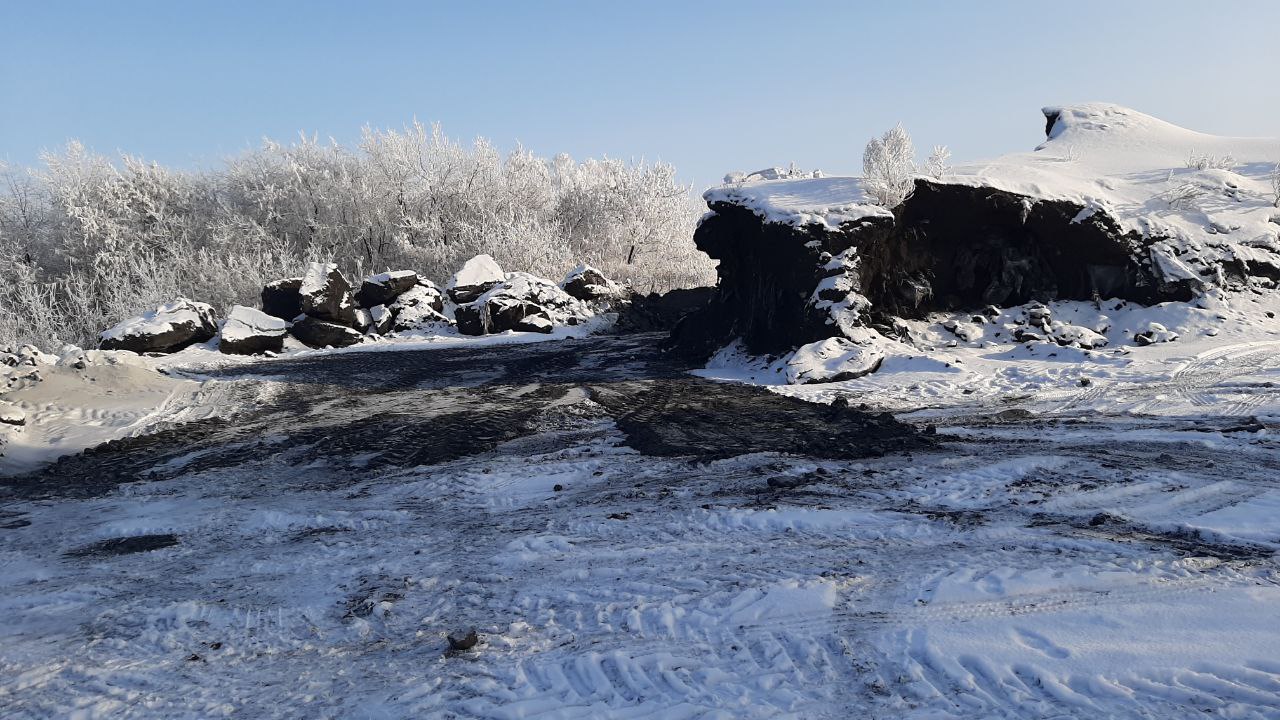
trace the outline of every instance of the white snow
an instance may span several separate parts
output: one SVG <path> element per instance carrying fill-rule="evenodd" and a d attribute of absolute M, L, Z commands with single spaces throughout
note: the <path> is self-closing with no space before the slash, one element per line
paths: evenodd
<path fill-rule="evenodd" d="M 486 284 L 502 282 L 506 279 L 506 274 L 491 256 L 486 254 L 481 254 L 467 260 L 459 271 L 453 275 L 447 287 L 453 288 L 462 287 L 478 287 Z"/>
<path fill-rule="evenodd" d="M 888 209 L 875 204 L 865 192 L 859 178 L 845 177 L 824 178 L 789 179 L 738 183 L 712 188 L 704 193 L 703 198 L 708 204 L 723 202 L 739 205 L 751 210 L 768 221 L 799 226 L 815 223 L 833 229 L 844 223 L 868 217 L 893 218 Z"/>
<path fill-rule="evenodd" d="M 861 345 L 842 337 L 833 337 L 799 347 L 787 362 L 786 375 L 788 383 L 797 384 L 830 382 L 837 379 L 851 379 L 874 371 L 884 359 L 884 353 L 872 344 Z"/>
<path fill-rule="evenodd" d="M 378 285 L 384 285 L 395 279 L 400 279 L 417 278 L 417 273 L 413 271 L 404 270 L 406 271 L 390 271 L 369 276 L 364 281 Z"/>
<path fill-rule="evenodd" d="M 244 340 L 251 337 L 270 336 L 283 336 L 287 329 L 287 322 L 256 309 L 244 306 L 236 305 L 230 311 L 219 335 L 224 339 L 234 341 Z"/>

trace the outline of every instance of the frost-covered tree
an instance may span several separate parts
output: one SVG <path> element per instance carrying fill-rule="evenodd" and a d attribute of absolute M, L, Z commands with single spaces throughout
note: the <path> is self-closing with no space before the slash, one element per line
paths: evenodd
<path fill-rule="evenodd" d="M 952 154 L 945 145 L 935 145 L 927 161 L 925 170 L 928 175 L 936 180 L 941 180 L 950 170 L 949 160 Z"/>
<path fill-rule="evenodd" d="M 1272 188 L 1273 198 L 1273 205 L 1280 209 L 1280 163 L 1277 163 L 1272 170 L 1270 176 L 1270 180 Z"/>
<path fill-rule="evenodd" d="M 915 171 L 914 149 L 909 135 L 901 125 L 897 125 L 879 138 L 873 138 L 866 146 L 863 157 L 864 183 L 867 190 L 878 203 L 887 207 L 896 207 L 909 195 L 913 187 Z"/>

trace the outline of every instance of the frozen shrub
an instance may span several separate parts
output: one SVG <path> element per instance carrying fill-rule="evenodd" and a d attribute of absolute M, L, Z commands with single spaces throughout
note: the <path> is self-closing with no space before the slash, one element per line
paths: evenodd
<path fill-rule="evenodd" d="M 915 171 L 914 152 L 910 136 L 899 124 L 879 138 L 873 138 L 866 146 L 863 158 L 864 180 L 866 189 L 878 203 L 886 207 L 895 207 L 907 198 L 913 187 Z"/>

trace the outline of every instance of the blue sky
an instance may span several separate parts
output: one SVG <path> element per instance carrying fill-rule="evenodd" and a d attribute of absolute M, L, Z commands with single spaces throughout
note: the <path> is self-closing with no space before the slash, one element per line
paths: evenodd
<path fill-rule="evenodd" d="M 1043 138 L 1039 106 L 1093 100 L 1123 103 L 1196 130 L 1233 135 L 1280 135 L 1280 2 L 1179 0 L 903 2 L 561 2 L 185 2 L 72 2 L 0 1 L 0 158 L 24 165 L 73 137 L 106 154 L 121 150 L 185 168 L 210 165 L 267 137 L 286 140 L 303 130 L 351 143 L 363 125 L 399 126 L 414 118 L 440 122 L 453 138 L 487 137 L 505 149 L 518 140 L 538 153 L 659 159 L 675 163 L 684 179 L 705 186 L 730 170 L 788 163 L 835 172 L 856 172 L 865 140 L 901 120 L 921 150 L 945 142 L 962 161 L 1031 148 Z"/>

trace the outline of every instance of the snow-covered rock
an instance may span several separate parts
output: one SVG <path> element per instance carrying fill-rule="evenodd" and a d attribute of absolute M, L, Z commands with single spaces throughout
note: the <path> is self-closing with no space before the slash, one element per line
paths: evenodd
<path fill-rule="evenodd" d="M 415 271 L 390 271 L 366 277 L 363 281 L 360 288 L 355 297 L 357 304 L 363 308 L 371 308 L 377 305 L 389 305 L 401 295 L 418 284 L 419 278 Z"/>
<path fill-rule="evenodd" d="M 295 277 L 278 280 L 264 286 L 261 295 L 261 302 L 263 311 L 270 315 L 285 320 L 291 320 L 302 313 L 301 299 L 299 291 L 303 281 L 303 277 Z"/>
<path fill-rule="evenodd" d="M 392 331 L 394 321 L 394 317 L 389 309 L 383 305 L 376 305 L 368 310 L 371 323 L 367 331 L 369 334 L 384 335 Z"/>
<path fill-rule="evenodd" d="M 449 320 L 444 314 L 444 297 L 440 290 L 428 280 L 420 279 L 414 286 L 398 296 L 387 308 L 393 318 L 393 330 L 400 331 L 419 330 L 449 324 Z"/>
<path fill-rule="evenodd" d="M 578 266 L 565 277 L 560 286 L 568 294 L 580 300 L 587 301 L 599 301 L 618 297 L 623 294 L 624 288 L 606 277 L 598 270 L 588 265 L 583 264 Z"/>
<path fill-rule="evenodd" d="M 359 331 L 349 326 L 319 319 L 308 315 L 304 315 L 298 318 L 289 329 L 290 334 L 305 344 L 313 348 L 336 347 L 345 347 L 359 343 L 364 340 L 364 335 Z"/>
<path fill-rule="evenodd" d="M 25 425 L 27 421 L 26 414 L 22 409 L 6 402 L 0 402 L 0 424 L 16 426 L 21 426 Z"/>
<path fill-rule="evenodd" d="M 127 350 L 139 353 L 152 352 L 175 352 L 195 343 L 211 340 L 218 331 L 213 306 L 183 298 L 159 306 L 156 310 L 125 320 L 100 334 L 101 348 L 105 350 Z"/>
<path fill-rule="evenodd" d="M 1134 339 L 1137 345 L 1144 346 L 1175 341 L 1179 338 L 1179 334 L 1169 329 L 1162 324 L 1154 321 L 1148 323 L 1146 329 L 1140 332 L 1134 334 Z"/>
<path fill-rule="evenodd" d="M 524 273 L 510 273 L 505 281 L 489 290 L 474 302 L 458 306 L 454 312 L 460 333 L 472 335 L 490 334 L 511 330 L 525 332 L 549 332 L 556 325 L 574 325 L 594 315 L 589 306 L 566 292 L 549 280 Z"/>
<path fill-rule="evenodd" d="M 984 334 L 983 328 L 979 325 L 974 323 L 955 320 L 949 320 L 943 323 L 943 327 L 964 342 L 972 342 L 981 339 Z"/>
<path fill-rule="evenodd" d="M 451 279 L 447 287 L 448 296 L 457 304 L 473 302 L 490 289 L 503 282 L 507 275 L 490 255 L 480 254 L 466 261 L 463 266 Z"/>
<path fill-rule="evenodd" d="M 220 352 L 228 354 L 254 354 L 268 352 L 278 352 L 282 350 L 288 324 L 283 320 L 253 308 L 237 305 L 230 311 L 220 331 L 218 347 Z"/>
<path fill-rule="evenodd" d="M 1109 343 L 1104 335 L 1082 326 L 1053 321 L 1049 326 L 1049 332 L 1058 344 L 1064 346 L 1073 346 L 1085 349 L 1094 349 L 1104 347 Z"/>
<path fill-rule="evenodd" d="M 831 382 L 854 379 L 871 373 L 879 368 L 884 359 L 884 352 L 871 343 L 860 344 L 843 337 L 834 337 L 801 346 L 787 362 L 785 373 L 789 384 L 807 384 Z"/>
<path fill-rule="evenodd" d="M 311 263 L 303 277 L 299 290 L 300 302 L 302 312 L 311 317 L 354 327 L 356 321 L 355 312 L 356 306 L 351 293 L 351 286 L 334 263 Z"/>

